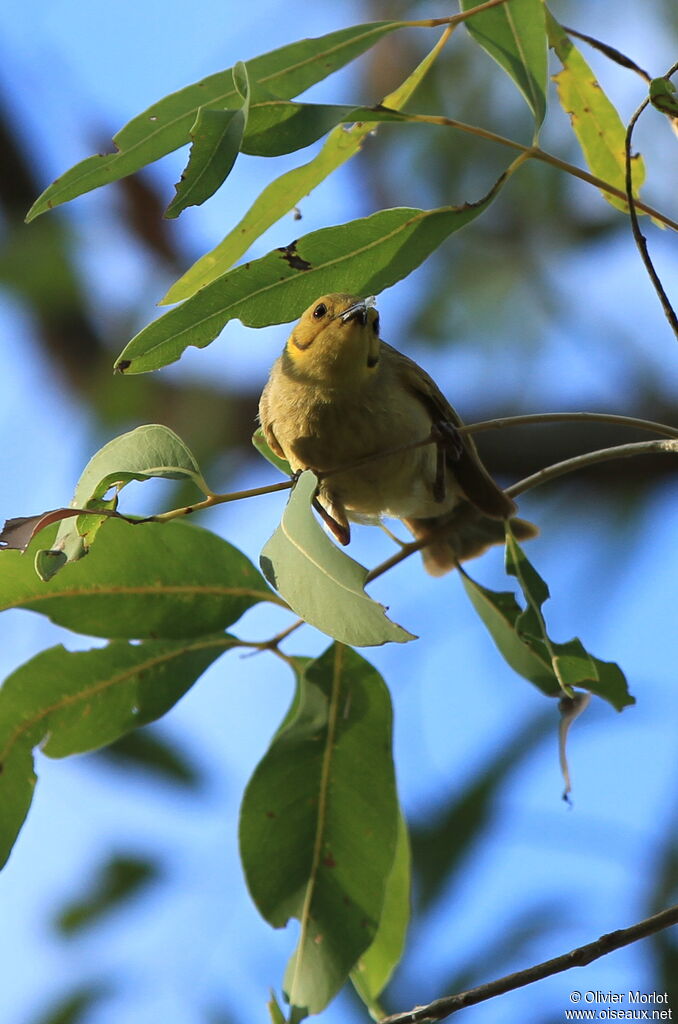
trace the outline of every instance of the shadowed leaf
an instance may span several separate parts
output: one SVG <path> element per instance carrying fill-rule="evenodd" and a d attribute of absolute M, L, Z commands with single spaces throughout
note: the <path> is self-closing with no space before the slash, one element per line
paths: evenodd
<path fill-rule="evenodd" d="M 114 855 L 100 866 L 97 875 L 86 888 L 85 893 L 63 907 L 54 919 L 53 926 L 57 931 L 70 936 L 78 933 L 94 924 L 139 893 L 143 889 L 159 878 L 160 870 L 157 863 L 146 858 L 133 857 L 126 855 Z"/>
<path fill-rule="evenodd" d="M 59 646 L 44 651 L 24 664 L 8 677 L 0 690 L 0 805 L 4 809 L 0 819 L 0 866 L 5 863 L 29 809 L 36 780 L 33 762 L 33 749 L 37 746 L 50 757 L 60 757 L 92 750 L 114 741 L 127 732 L 156 719 L 170 709 L 218 656 L 239 643 L 235 638 L 222 634 L 215 637 L 173 641 L 148 641 L 133 645 L 116 640 L 104 648 L 88 651 L 70 652 Z"/>
<path fill-rule="evenodd" d="M 277 734 L 246 788 L 240 823 L 241 854 L 250 893 L 262 915 L 275 927 L 283 927 L 292 916 L 301 924 L 299 944 L 287 970 L 284 987 L 291 1005 L 319 1013 L 340 988 L 359 958 L 374 939 L 383 910 L 387 883 L 395 857 L 399 813 L 391 751 L 391 706 L 387 688 L 376 670 L 350 649 L 335 643 L 299 677 L 294 713 Z"/>

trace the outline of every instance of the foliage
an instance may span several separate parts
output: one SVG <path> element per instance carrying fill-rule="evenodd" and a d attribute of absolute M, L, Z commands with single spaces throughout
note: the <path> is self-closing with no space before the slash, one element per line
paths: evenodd
<path fill-rule="evenodd" d="M 370 581 L 416 549 L 414 544 L 383 565 L 368 570 L 336 547 L 322 531 L 312 511 L 318 481 L 311 472 L 276 486 L 293 490 L 280 524 L 261 553 L 261 573 L 228 541 L 179 520 L 190 512 L 273 489 L 222 495 L 213 492 L 188 445 L 166 426 L 147 424 L 107 442 L 84 469 L 70 506 L 9 521 L 0 540 L 7 548 L 0 563 L 0 607 L 29 609 L 70 630 L 106 640 L 108 645 L 74 653 L 58 645 L 38 654 L 8 677 L 0 692 L 0 847 L 6 860 L 30 806 L 36 780 L 33 750 L 58 758 L 111 745 L 170 710 L 216 658 L 237 648 L 255 648 L 285 660 L 295 676 L 295 699 L 244 793 L 240 826 L 241 857 L 252 900 L 273 928 L 298 918 L 301 933 L 282 985 L 291 1021 L 322 1011 L 349 978 L 374 1017 L 381 1015 L 380 995 L 402 954 L 409 915 L 410 859 L 407 829 L 398 801 L 391 747 L 391 708 L 388 688 L 376 670 L 352 648 L 415 640 L 365 591 Z M 171 287 L 164 301 L 181 303 L 132 337 L 114 363 L 119 373 L 132 376 L 176 362 L 188 346 L 207 347 L 233 318 L 252 328 L 291 321 L 323 292 L 378 293 L 417 269 L 449 236 L 488 213 L 508 181 L 533 159 L 595 185 L 620 216 L 642 211 L 674 229 L 675 223 L 640 200 L 643 160 L 630 156 L 626 128 L 566 30 L 539 0 L 498 0 L 478 13 L 464 0 L 461 15 L 424 21 L 389 21 L 353 26 L 316 39 L 300 40 L 211 76 L 163 99 L 136 117 L 114 137 L 116 152 L 83 160 L 48 187 L 32 206 L 28 219 L 134 172 L 180 146 L 191 145 L 188 163 L 165 214 L 171 219 L 208 200 L 226 181 L 241 151 L 264 158 L 297 151 L 328 135 L 315 157 L 270 183 L 217 247 L 199 260 Z M 234 265 L 260 235 L 343 163 L 360 153 L 365 138 L 386 122 L 406 136 L 412 124 L 475 136 L 512 150 L 512 158 L 489 188 L 460 204 L 423 209 L 400 206 L 308 233 L 256 259 Z M 586 690 L 620 711 L 634 702 L 620 667 L 592 656 L 579 641 L 554 642 L 541 609 L 550 592 L 507 526 L 506 573 L 518 583 L 524 608 L 512 592 L 494 592 L 459 570 L 468 597 L 507 663 L 549 699 L 569 701 Z M 462 22 L 468 27 L 467 45 L 480 47 L 496 60 L 528 105 L 533 134 L 531 145 L 440 115 L 404 111 Z M 362 106 L 300 102 L 294 98 L 395 32 L 444 26 L 425 58 L 385 98 Z M 279 647 L 286 634 L 253 644 L 230 632 L 246 610 L 261 601 L 283 606 L 330 637 L 331 645 L 313 662 L 289 657 Z M 119 492 L 130 482 L 154 478 L 181 480 L 200 492 L 193 503 L 144 517 L 119 512 Z M 558 61 L 557 98 L 570 119 L 588 169 L 584 171 L 538 145 L 549 95 L 547 56 L 549 45 Z M 86 919 L 116 900 L 120 882 L 117 861 L 79 916 Z M 676 116 L 670 79 L 656 76 L 650 84 L 649 98 L 660 111 Z M 678 431 L 655 424 L 667 454 L 676 453 Z M 255 447 L 284 473 L 289 470 L 255 434 Z M 272 1020 L 286 1019 L 273 996 L 269 1007 Z M 132 889 L 154 873 L 150 867 L 129 883 Z"/>

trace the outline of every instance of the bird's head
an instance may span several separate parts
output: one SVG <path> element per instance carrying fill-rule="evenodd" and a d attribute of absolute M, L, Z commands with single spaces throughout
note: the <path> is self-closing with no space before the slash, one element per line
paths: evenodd
<path fill-rule="evenodd" d="M 304 313 L 288 339 L 285 351 L 290 369 L 297 375 L 331 387 L 337 387 L 361 384 L 373 376 L 379 361 L 380 348 L 379 331 L 379 316 L 374 306 L 374 299 L 339 293 L 318 297 Z"/>

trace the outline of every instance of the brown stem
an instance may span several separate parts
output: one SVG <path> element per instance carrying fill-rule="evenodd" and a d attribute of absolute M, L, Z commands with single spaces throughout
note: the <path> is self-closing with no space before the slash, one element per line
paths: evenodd
<path fill-rule="evenodd" d="M 381 1024 L 427 1024 L 438 1021 L 467 1006 L 474 1005 L 567 970 L 573 967 L 585 966 L 607 954 L 678 923 L 678 905 L 674 905 L 627 928 L 604 934 L 596 940 L 552 959 L 457 994 L 441 998 L 427 1005 L 418 1007 L 408 1012 L 394 1014 L 382 1019 Z"/>

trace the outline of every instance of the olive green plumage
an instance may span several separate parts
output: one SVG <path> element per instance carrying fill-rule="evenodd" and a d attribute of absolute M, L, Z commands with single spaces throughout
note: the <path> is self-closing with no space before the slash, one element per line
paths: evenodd
<path fill-rule="evenodd" d="M 327 525 L 342 544 L 350 542 L 349 521 L 378 521 L 383 515 L 401 519 L 416 538 L 433 537 L 422 553 L 430 574 L 439 576 L 454 567 L 457 561 L 479 555 L 490 545 L 504 542 L 504 519 L 514 516 L 515 504 L 490 477 L 481 462 L 471 437 L 456 432 L 462 421 L 429 375 L 417 364 L 379 338 L 379 315 L 369 301 L 348 294 L 332 294 L 318 298 L 301 317 L 273 368 L 260 400 L 259 416 L 267 442 L 275 453 L 287 459 L 294 471 L 311 468 L 322 476 L 316 505 Z M 519 519 L 511 519 L 516 536 L 524 540 L 537 534 L 536 526 Z M 432 443 L 411 447 L 431 437 Z"/>

